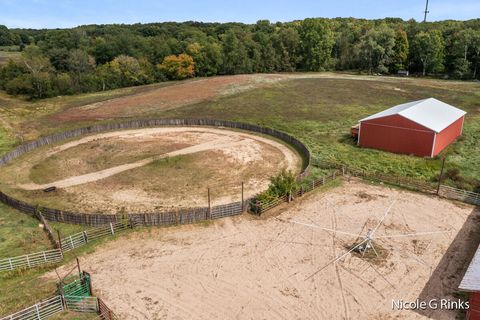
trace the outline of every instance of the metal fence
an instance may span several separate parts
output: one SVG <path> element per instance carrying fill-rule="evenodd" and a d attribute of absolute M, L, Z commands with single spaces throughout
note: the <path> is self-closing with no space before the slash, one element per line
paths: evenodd
<path fill-rule="evenodd" d="M 63 258 L 62 249 L 52 249 L 54 250 L 43 251 L 31 254 L 23 255 L 15 257 L 0 259 L 0 271 L 6 271 L 23 268 L 29 268 L 36 267 L 42 265 L 54 263 L 61 261 Z"/>
<path fill-rule="evenodd" d="M 477 193 L 460 189 L 444 185 L 441 185 L 439 191 L 439 195 L 446 198 L 451 199 L 457 200 L 468 203 L 476 205 L 480 205 L 480 193 Z"/>
<path fill-rule="evenodd" d="M 90 241 L 103 237 L 111 235 L 115 235 L 117 233 L 125 230 L 129 228 L 128 222 L 120 222 L 118 223 L 110 223 L 104 227 L 87 230 L 77 233 L 61 239 L 61 247 L 63 251 L 69 251 L 79 247 L 85 245 Z"/>
<path fill-rule="evenodd" d="M 46 319 L 64 311 L 64 305 L 61 294 L 53 297 L 41 301 L 32 306 L 10 315 L 2 318 L 0 320 L 39 320 Z"/>
<path fill-rule="evenodd" d="M 85 245 L 90 241 L 103 237 L 116 234 L 129 228 L 129 224 L 126 222 L 121 222 L 117 223 L 112 223 L 104 227 L 87 230 L 62 238 L 60 242 L 60 248 L 9 258 L 0 259 L 0 271 L 9 271 L 17 269 L 37 267 L 43 265 L 56 263 L 63 260 L 63 253 Z"/>
<path fill-rule="evenodd" d="M 337 170 L 335 170 L 327 175 L 313 180 L 309 183 L 301 186 L 299 190 L 290 195 L 285 195 L 275 198 L 263 201 L 253 200 L 250 201 L 249 210 L 253 213 L 259 215 L 283 203 L 291 201 L 298 197 L 300 197 L 309 192 L 319 187 L 324 185 L 328 182 L 333 180 L 337 178 L 339 174 Z"/>
<path fill-rule="evenodd" d="M 81 273 L 72 275 L 62 280 L 59 284 L 59 290 L 60 294 L 50 298 L 41 301 L 32 306 L 15 313 L 2 318 L 0 320 L 40 320 L 47 319 L 66 310 L 83 313 L 96 313 L 99 319 L 106 320 L 118 320 L 118 318 L 110 308 L 99 298 L 92 295 L 91 278 L 89 273 L 83 271 Z"/>
<path fill-rule="evenodd" d="M 73 297 L 59 295 L 43 300 L 34 305 L 0 319 L 1 320 L 44 320 L 63 312 L 67 310 L 83 313 L 94 313 L 98 314 L 98 318 L 102 320 L 119 320 L 118 316 L 99 298 L 94 296 L 74 297 Z"/>
<path fill-rule="evenodd" d="M 216 219 L 231 216 L 237 215 L 241 214 L 248 203 L 249 202 L 244 202 L 240 201 L 238 202 L 222 205 L 212 207 L 208 217 L 211 219 Z"/>

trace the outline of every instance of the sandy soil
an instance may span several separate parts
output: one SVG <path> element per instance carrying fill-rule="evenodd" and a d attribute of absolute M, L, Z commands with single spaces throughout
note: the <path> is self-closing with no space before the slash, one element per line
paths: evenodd
<path fill-rule="evenodd" d="M 55 207 L 61 206 L 65 209 L 74 209 L 89 212 L 114 212 L 127 210 L 131 212 L 152 211 L 167 207 L 206 206 L 206 187 L 211 187 L 213 204 L 222 204 L 240 200 L 240 185 L 244 182 L 246 198 L 266 189 L 270 178 L 283 168 L 298 172 L 301 166 L 301 160 L 298 154 L 284 144 L 268 138 L 244 132 L 212 128 L 188 127 L 164 127 L 112 132 L 90 136 L 34 152 L 6 167 L 1 174 L 3 183 L 19 189 L 34 192 L 25 194 L 32 200 L 37 199 L 49 202 L 44 205 L 56 202 Z M 59 189 L 53 193 L 45 194 L 40 190 L 54 185 Z M 194 156 L 177 163 L 174 156 L 189 155 Z M 166 160 L 159 167 L 151 166 L 156 160 Z M 42 175 L 35 175 L 36 182 L 31 180 L 32 169 Z"/>
<path fill-rule="evenodd" d="M 468 263 L 467 249 L 472 241 L 471 235 L 478 233 L 477 223 L 465 223 L 473 219 L 478 222 L 480 212 L 474 212 L 472 207 L 428 196 L 353 181 L 324 193 L 315 193 L 278 211 L 277 215 L 258 220 L 248 216 L 224 219 L 207 226 L 187 226 L 148 230 L 136 233 L 107 244 L 92 254 L 80 258 L 82 267 L 92 274 L 95 291 L 122 317 L 128 319 L 415 319 L 420 318 L 455 319 L 456 311 L 392 311 L 392 299 L 403 299 L 409 301 L 430 296 L 450 298 Z M 333 258 L 347 251 L 357 237 L 299 224 L 303 223 L 355 234 L 364 234 L 366 230 L 376 226 L 395 199 L 392 209 L 376 233 L 375 245 L 382 257 L 363 259 L 357 254 L 350 254 L 335 264 L 327 265 Z M 420 232 L 437 232 L 411 237 L 380 238 L 384 236 L 411 234 Z M 64 266 L 61 271 L 69 270 L 70 266 Z"/>

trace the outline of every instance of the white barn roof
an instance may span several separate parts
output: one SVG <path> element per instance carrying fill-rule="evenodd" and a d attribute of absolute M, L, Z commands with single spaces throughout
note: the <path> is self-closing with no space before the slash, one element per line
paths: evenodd
<path fill-rule="evenodd" d="M 360 120 L 359 122 L 380 118 L 397 114 L 438 133 L 445 129 L 451 124 L 466 114 L 466 112 L 462 110 L 438 100 L 434 98 L 429 98 L 395 106 Z"/>
<path fill-rule="evenodd" d="M 480 246 L 476 252 L 459 286 L 460 290 L 469 292 L 476 291 L 480 291 Z"/>

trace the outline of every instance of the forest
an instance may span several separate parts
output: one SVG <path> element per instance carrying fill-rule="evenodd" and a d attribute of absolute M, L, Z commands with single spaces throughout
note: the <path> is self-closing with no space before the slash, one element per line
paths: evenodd
<path fill-rule="evenodd" d="M 400 71 L 409 71 L 411 75 L 468 80 L 480 78 L 480 19 L 464 21 L 417 22 L 413 20 L 406 21 L 396 18 L 373 20 L 346 18 L 327 19 L 319 18 L 310 18 L 303 20 L 284 23 L 261 20 L 254 24 L 230 23 L 171 22 L 127 25 L 120 24 L 104 25 L 86 25 L 68 29 L 10 29 L 0 25 L 0 49 L 21 51 L 21 55 L 0 66 L 0 88 L 13 95 L 22 95 L 30 99 L 39 99 L 53 96 L 105 90 L 171 80 L 231 74 L 309 71 L 344 71 L 374 74 L 396 74 Z"/>

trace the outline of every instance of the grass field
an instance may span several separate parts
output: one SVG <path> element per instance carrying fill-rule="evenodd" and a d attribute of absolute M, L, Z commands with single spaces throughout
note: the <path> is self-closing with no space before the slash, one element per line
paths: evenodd
<path fill-rule="evenodd" d="M 480 179 L 480 95 L 480 85 L 476 83 L 458 82 L 422 79 L 406 79 L 333 75 L 306 75 L 293 77 L 251 90 L 245 90 L 229 95 L 220 95 L 202 102 L 167 110 L 150 106 L 147 114 L 140 109 L 129 114 L 128 118 L 186 117 L 227 119 L 252 123 L 272 127 L 292 134 L 307 144 L 311 149 L 314 157 L 343 163 L 356 168 L 408 176 L 430 181 L 435 179 L 440 169 L 440 159 L 425 159 L 360 148 L 349 138 L 349 128 L 363 117 L 400 103 L 428 97 L 434 97 L 468 111 L 463 137 L 441 155 L 447 155 L 447 169 L 458 169 L 459 174 L 450 174 L 446 183 L 470 189 L 474 186 L 473 179 Z M 129 88 L 97 93 L 47 99 L 39 101 L 30 101 L 11 97 L 0 91 L 0 154 L 4 153 L 23 141 L 33 139 L 39 136 L 91 124 L 97 121 L 54 121 L 51 116 L 66 109 L 74 109 L 110 99 L 145 93 L 169 86 L 176 83 L 162 83 L 143 87 Z M 17 274 L 0 274 L 0 315 L 5 315 L 53 294 L 55 290 L 55 281 L 41 278 L 44 273 L 52 270 L 53 266 L 45 269 L 27 270 Z M 38 221 L 0 204 L 0 258 L 28 252 L 42 250 L 50 245 L 44 233 L 38 226 Z M 65 235 L 81 231 L 83 227 L 52 223 L 52 227 L 60 230 Z M 112 238 L 104 238 L 74 252 L 78 255 L 95 250 L 96 246 Z M 147 170 L 152 170 L 164 163 L 153 163 Z M 67 261 L 73 260 L 73 255 L 68 255 Z M 72 315 L 71 319 L 85 319 Z"/>
<path fill-rule="evenodd" d="M 475 83 L 452 83 L 439 81 L 415 80 L 384 81 L 380 77 L 378 81 L 349 80 L 341 79 L 294 79 L 265 88 L 257 89 L 212 101 L 168 111 L 157 116 L 184 117 L 203 117 L 238 120 L 272 127 L 295 135 L 310 147 L 314 156 L 329 161 L 337 161 L 352 167 L 374 171 L 401 175 L 434 181 L 440 170 L 441 160 L 399 155 L 375 150 L 358 148 L 349 136 L 349 128 L 362 118 L 394 105 L 428 97 L 434 97 L 468 111 L 463 137 L 440 155 L 448 155 L 447 168 L 459 168 L 462 177 L 480 179 L 480 144 L 478 138 L 480 134 L 480 86 Z M 472 188 L 469 184 L 460 180 L 447 182 L 461 187 Z"/>
<path fill-rule="evenodd" d="M 38 220 L 0 203 L 0 259 L 6 257 L 12 257 L 53 248 L 51 244 L 42 228 L 39 227 L 39 222 Z"/>
<path fill-rule="evenodd" d="M 0 65 L 3 64 L 7 63 L 10 59 L 17 59 L 20 57 L 21 53 L 17 51 L 14 51 L 0 50 Z M 11 47 L 4 48 L 6 47 L 2 48 L 5 49 L 9 48 Z M 12 49 L 14 49 L 13 46 Z M 0 49 L 2 49 L 1 47 Z"/>

